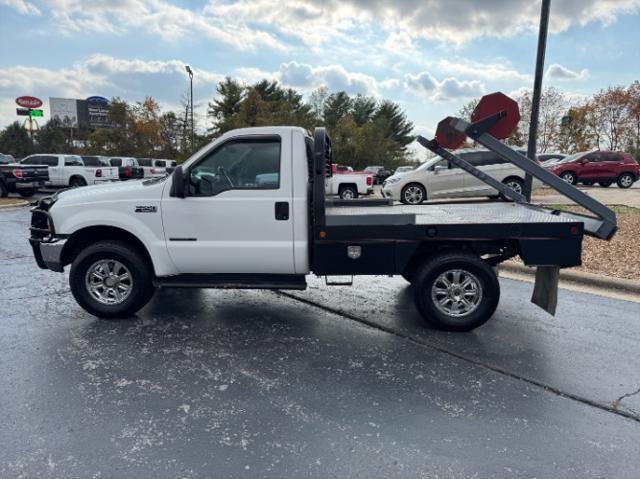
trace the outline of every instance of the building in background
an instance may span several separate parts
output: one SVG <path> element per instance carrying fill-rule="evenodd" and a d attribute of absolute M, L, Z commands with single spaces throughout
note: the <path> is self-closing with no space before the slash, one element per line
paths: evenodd
<path fill-rule="evenodd" d="M 77 99 L 57 98 L 49 97 L 51 118 L 57 118 L 68 127 L 79 129 L 91 129 L 109 127 L 109 102 L 106 98 L 98 96 L 93 96 L 83 100 Z"/>

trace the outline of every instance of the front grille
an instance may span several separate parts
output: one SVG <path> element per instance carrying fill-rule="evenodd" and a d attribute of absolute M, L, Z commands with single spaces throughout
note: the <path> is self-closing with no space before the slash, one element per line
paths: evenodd
<path fill-rule="evenodd" d="M 51 197 L 46 197 L 39 200 L 31 211 L 31 224 L 30 226 L 31 238 L 42 241 L 48 241 L 52 239 L 54 233 L 53 224 L 50 214 L 48 211 L 55 202 L 55 199 Z"/>

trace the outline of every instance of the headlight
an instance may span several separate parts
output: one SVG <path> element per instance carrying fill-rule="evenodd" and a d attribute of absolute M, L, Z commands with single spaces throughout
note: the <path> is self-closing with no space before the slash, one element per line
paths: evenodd
<path fill-rule="evenodd" d="M 400 181 L 400 178 L 391 178 L 387 180 L 386 180 L 385 184 L 394 184 Z"/>

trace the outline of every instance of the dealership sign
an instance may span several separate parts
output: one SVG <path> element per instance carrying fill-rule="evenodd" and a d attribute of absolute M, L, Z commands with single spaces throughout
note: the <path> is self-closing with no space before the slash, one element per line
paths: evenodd
<path fill-rule="evenodd" d="M 29 96 L 22 96 L 15 99 L 15 103 L 19 106 L 26 108 L 40 108 L 43 104 L 42 100 L 35 97 Z"/>
<path fill-rule="evenodd" d="M 95 104 L 100 104 L 107 105 L 109 102 L 107 98 L 99 96 L 91 96 L 86 99 L 87 102 Z"/>

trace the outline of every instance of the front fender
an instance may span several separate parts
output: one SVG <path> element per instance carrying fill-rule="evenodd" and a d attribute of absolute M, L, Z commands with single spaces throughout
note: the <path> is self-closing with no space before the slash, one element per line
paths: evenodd
<path fill-rule="evenodd" d="M 56 233 L 70 236 L 83 229 L 90 227 L 102 226 L 118 228 L 128 232 L 140 240 L 147 250 L 152 260 L 154 272 L 157 276 L 176 275 L 178 271 L 168 254 L 162 226 L 160 207 L 159 201 L 155 213 L 132 213 L 113 209 L 113 203 L 108 209 L 97 207 L 83 208 L 72 206 L 68 206 L 58 209 L 54 206 L 51 211 Z M 101 238 L 95 238 L 97 242 Z"/>

